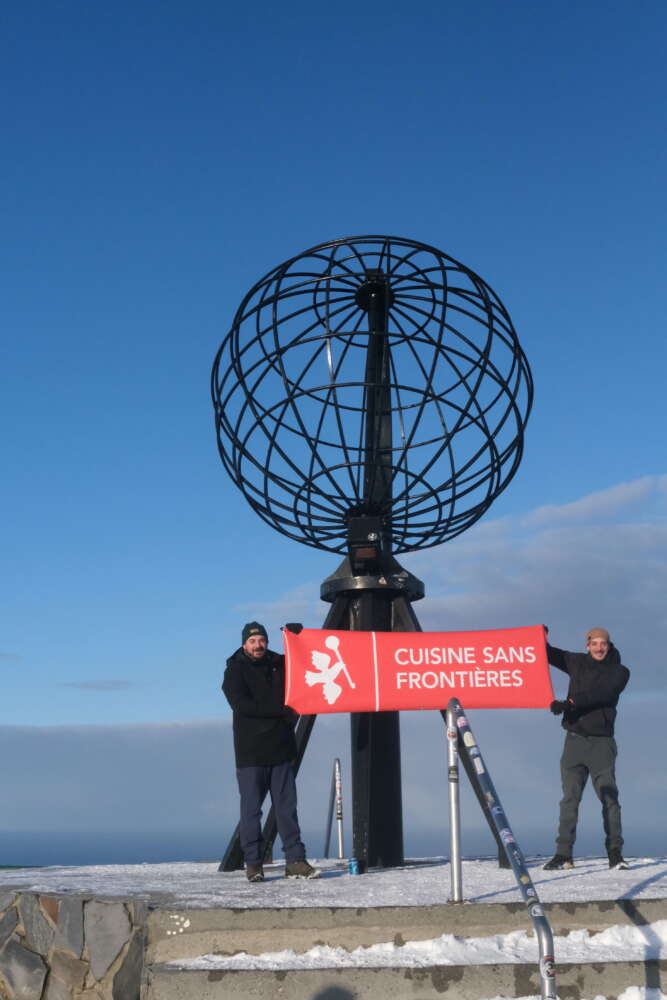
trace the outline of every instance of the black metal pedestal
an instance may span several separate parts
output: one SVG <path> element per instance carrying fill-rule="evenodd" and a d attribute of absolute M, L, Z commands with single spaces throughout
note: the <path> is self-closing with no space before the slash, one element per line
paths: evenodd
<path fill-rule="evenodd" d="M 399 712 L 379 712 L 375 713 L 356 713 L 351 715 L 351 731 L 353 854 L 363 865 L 390 867 L 403 864 L 403 839 Z M 410 602 L 424 596 L 423 583 L 403 569 L 392 556 L 384 556 L 379 573 L 366 577 L 353 576 L 348 558 L 322 585 L 321 597 L 333 603 L 323 628 L 356 631 L 421 631 Z"/>

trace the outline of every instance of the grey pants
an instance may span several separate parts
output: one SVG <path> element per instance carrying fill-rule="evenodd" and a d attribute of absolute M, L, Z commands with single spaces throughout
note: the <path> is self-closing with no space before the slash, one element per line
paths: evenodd
<path fill-rule="evenodd" d="M 560 764 L 563 795 L 560 805 L 560 815 L 556 849 L 557 853 L 566 856 L 571 856 L 575 840 L 579 806 L 587 780 L 590 774 L 594 789 L 602 805 L 602 813 L 606 851 L 621 849 L 623 842 L 621 824 L 621 813 L 615 775 L 615 762 L 617 754 L 616 741 L 611 737 L 582 736 L 567 732 Z"/>

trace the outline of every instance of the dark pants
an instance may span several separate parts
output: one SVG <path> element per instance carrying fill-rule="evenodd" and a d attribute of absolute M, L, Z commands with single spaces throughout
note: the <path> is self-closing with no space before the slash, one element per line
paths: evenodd
<path fill-rule="evenodd" d="M 278 830 L 287 862 L 305 859 L 305 849 L 301 839 L 297 813 L 297 797 L 294 770 L 292 762 L 270 766 L 251 766 L 236 769 L 241 801 L 240 818 L 240 841 L 246 865 L 254 865 L 262 863 L 264 847 L 261 832 L 261 809 L 268 792 L 274 807 Z"/>
<path fill-rule="evenodd" d="M 594 789 L 602 805 L 602 813 L 606 851 L 622 848 L 621 812 L 615 776 L 616 744 L 612 737 L 587 737 L 567 732 L 561 762 L 561 774 L 563 797 L 560 803 L 560 815 L 556 849 L 558 854 L 571 856 L 575 840 L 579 806 L 587 780 L 590 774 Z"/>

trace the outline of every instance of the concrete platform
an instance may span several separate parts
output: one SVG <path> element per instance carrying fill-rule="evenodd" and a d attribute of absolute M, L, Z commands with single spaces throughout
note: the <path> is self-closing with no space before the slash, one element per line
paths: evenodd
<path fill-rule="evenodd" d="M 118 866 L 0 871 L 0 997 L 34 1000 L 188 1000 L 288 998 L 292 1000 L 418 1000 L 444 995 L 463 1000 L 540 995 L 536 948 L 534 961 L 452 964 L 374 965 L 349 957 L 349 967 L 337 967 L 315 957 L 308 967 L 253 968 L 253 957 L 290 949 L 297 960 L 312 949 L 343 949 L 431 941 L 444 935 L 480 939 L 531 929 L 530 920 L 510 873 L 489 860 L 464 862 L 464 904 L 449 903 L 449 866 L 441 859 L 355 877 L 337 862 L 326 862 L 322 879 L 313 882 L 285 880 L 281 864 L 270 867 L 264 885 L 249 885 L 242 873 L 218 874 L 216 864 Z M 531 874 L 555 936 L 561 937 L 574 930 L 596 934 L 608 928 L 644 928 L 647 943 L 651 938 L 650 926 L 667 919 L 667 860 L 636 858 L 630 871 L 609 872 L 604 860 L 584 859 L 573 872 L 542 872 L 542 860 L 531 863 Z M 556 948 L 557 985 L 562 1000 L 618 996 L 627 986 L 662 986 L 666 962 L 647 953 L 643 960 L 559 962 Z M 216 968 L 222 956 L 248 955 L 247 968 Z"/>

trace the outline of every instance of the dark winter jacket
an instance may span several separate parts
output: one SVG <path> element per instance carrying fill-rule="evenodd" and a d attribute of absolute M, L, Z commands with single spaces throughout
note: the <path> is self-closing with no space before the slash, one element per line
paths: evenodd
<path fill-rule="evenodd" d="M 228 660 L 222 686 L 225 695 L 233 711 L 233 726 L 236 766 L 277 765 L 293 760 L 296 755 L 294 732 L 295 713 L 284 705 L 284 656 L 268 650 L 260 660 L 251 660 L 240 647 Z"/>
<path fill-rule="evenodd" d="M 613 736 L 618 699 L 629 679 L 630 671 L 621 664 L 618 651 L 611 643 L 605 659 L 597 661 L 588 653 L 568 652 L 547 644 L 548 663 L 568 674 L 570 678 L 567 697 L 569 703 L 563 715 L 562 725 L 567 731 L 586 736 Z"/>

